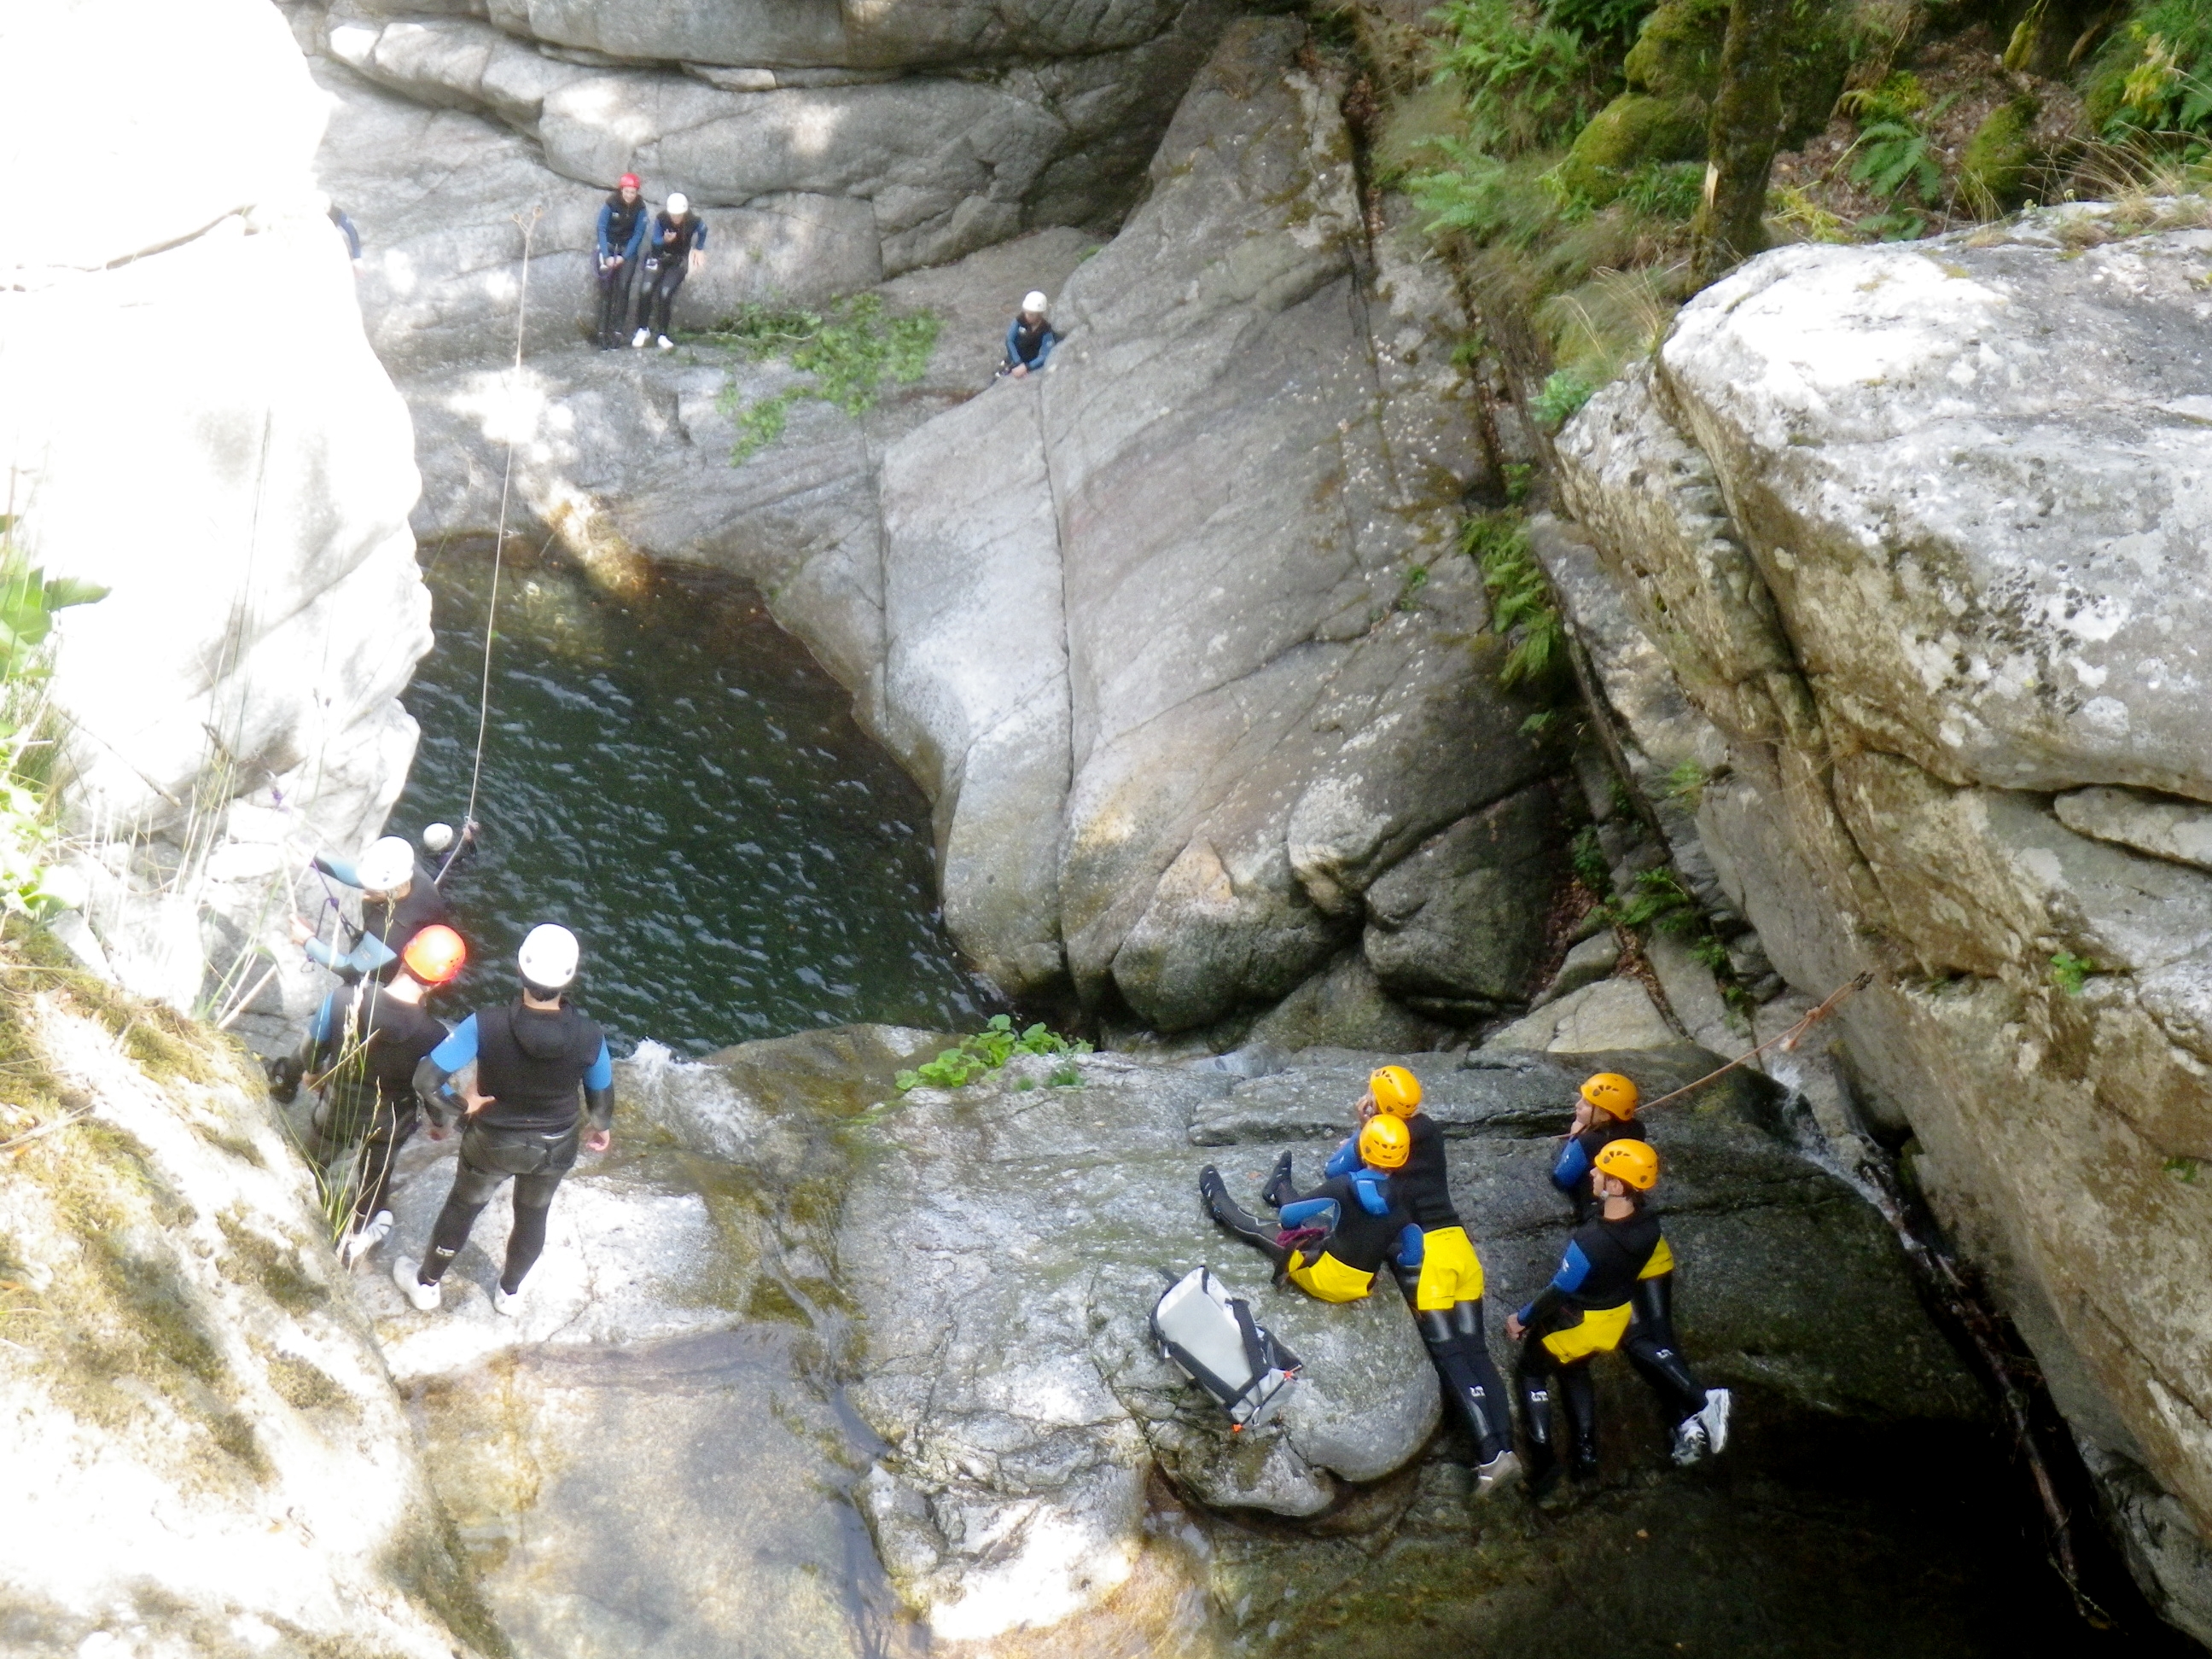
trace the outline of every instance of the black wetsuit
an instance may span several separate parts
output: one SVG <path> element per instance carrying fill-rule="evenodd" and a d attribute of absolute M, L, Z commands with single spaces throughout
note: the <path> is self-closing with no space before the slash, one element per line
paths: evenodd
<path fill-rule="evenodd" d="M 422 1284 L 436 1283 L 465 1243 L 477 1217 L 503 1182 L 514 1180 L 514 1220 L 500 1285 L 512 1294 L 543 1250 L 550 1208 L 562 1180 L 578 1158 L 584 1116 L 580 1097 L 596 1130 L 610 1127 L 613 1109 L 611 1064 L 602 1030 L 564 1000 L 558 1010 L 537 1010 L 520 1002 L 477 1012 L 422 1061 L 416 1078 L 416 1091 L 438 1121 L 451 1110 L 445 1080 L 471 1058 L 477 1064 L 476 1093 L 492 1101 L 465 1123 L 454 1185 L 433 1229 L 418 1277 Z"/>
<path fill-rule="evenodd" d="M 1586 1361 L 1595 1353 L 1624 1345 L 1631 1329 L 1638 1278 L 1662 1242 L 1658 1218 L 1640 1206 L 1621 1220 L 1593 1219 L 1572 1233 L 1558 1274 L 1520 1315 L 1526 1329 L 1516 1372 L 1534 1469 L 1540 1475 L 1556 1461 L 1550 1409 L 1550 1384 L 1556 1376 L 1566 1412 L 1571 1455 L 1578 1474 L 1593 1472 L 1596 1464 L 1596 1406 Z"/>
<path fill-rule="evenodd" d="M 1597 1205 L 1589 1178 L 1595 1159 L 1606 1146 L 1617 1139 L 1641 1138 L 1641 1132 L 1637 1123 L 1597 1110 L 1591 1126 L 1569 1139 L 1554 1164 L 1551 1180 L 1572 1202 L 1577 1223 L 1587 1221 L 1596 1213 Z"/>
<path fill-rule="evenodd" d="M 705 249 L 707 236 L 705 225 L 695 212 L 688 212 L 680 222 L 661 211 L 652 220 L 649 251 L 645 267 L 645 280 L 638 301 L 637 324 L 651 334 L 664 337 L 669 333 L 672 305 L 689 273 L 689 257 L 693 251 Z"/>
<path fill-rule="evenodd" d="M 328 995 L 311 1024 L 306 1062 L 310 1072 L 326 1072 L 307 1138 L 306 1151 L 319 1168 L 359 1143 L 363 1152 L 354 1188 L 350 1227 L 356 1231 L 378 1212 L 389 1209 L 392 1171 L 398 1152 L 416 1128 L 418 1107 L 411 1082 L 418 1065 L 447 1035 L 445 1025 L 422 1007 L 388 994 L 383 985 L 373 980 Z"/>

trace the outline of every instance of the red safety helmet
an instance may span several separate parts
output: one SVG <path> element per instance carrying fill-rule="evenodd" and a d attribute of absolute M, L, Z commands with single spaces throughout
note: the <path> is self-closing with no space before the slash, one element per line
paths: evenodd
<path fill-rule="evenodd" d="M 632 173 L 625 173 L 618 179 L 618 188 L 641 189 L 641 181 L 638 175 Z"/>
<path fill-rule="evenodd" d="M 466 946 L 456 930 L 443 925 L 433 925 L 418 931 L 403 951 L 402 961 L 408 972 L 427 986 L 439 986 L 448 982 L 461 972 L 467 960 Z"/>

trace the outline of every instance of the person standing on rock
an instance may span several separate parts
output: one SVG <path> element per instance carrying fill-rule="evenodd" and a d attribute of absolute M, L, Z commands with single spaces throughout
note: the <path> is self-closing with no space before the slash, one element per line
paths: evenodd
<path fill-rule="evenodd" d="M 362 890 L 362 920 L 356 942 L 343 954 L 321 939 L 303 918 L 295 916 L 290 926 L 293 942 L 303 945 L 307 955 L 350 984 L 366 975 L 387 976 L 410 940 L 425 927 L 451 925 L 452 918 L 434 873 L 419 863 L 412 844 L 403 836 L 385 836 L 374 842 L 356 863 L 317 854 L 312 867 L 332 880 Z"/>
<path fill-rule="evenodd" d="M 641 349 L 653 338 L 663 351 L 674 348 L 670 333 L 672 306 L 687 276 L 704 267 L 708 227 L 690 210 L 687 196 L 673 191 L 667 199 L 665 210 L 653 217 L 650 233 L 651 246 L 645 263 L 645 284 L 639 299 L 638 328 L 630 343 Z"/>
<path fill-rule="evenodd" d="M 1200 1194 L 1215 1223 L 1267 1255 L 1282 1275 L 1319 1300 L 1340 1304 L 1365 1297 L 1384 1261 L 1419 1236 L 1410 1215 L 1395 1194 L 1390 1175 L 1403 1166 L 1411 1141 L 1403 1123 L 1395 1118 L 1376 1118 L 1358 1137 L 1361 1164 L 1347 1173 L 1332 1176 L 1312 1193 L 1282 1205 L 1283 1230 L 1267 1228 L 1231 1200 L 1216 1166 L 1207 1165 L 1200 1172 Z"/>
<path fill-rule="evenodd" d="M 641 198 L 641 181 L 635 173 L 625 173 L 599 210 L 595 235 L 600 304 L 597 343 L 599 350 L 618 349 L 629 329 L 631 294 L 647 234 L 649 212 Z"/>
<path fill-rule="evenodd" d="M 1410 1139 L 1407 1159 L 1391 1183 L 1418 1229 L 1419 1237 L 1394 1260 L 1394 1271 L 1445 1390 L 1477 1446 L 1477 1495 L 1487 1493 L 1517 1475 L 1507 1392 L 1487 1349 L 1483 1308 L 1484 1270 L 1450 1195 L 1444 1138 L 1434 1118 L 1422 1111 L 1423 1091 L 1419 1079 L 1404 1066 L 1389 1066 L 1374 1070 L 1357 1109 L 1363 1125 L 1385 1115 L 1404 1123 Z M 1340 1146 L 1324 1169 L 1332 1177 L 1351 1168 L 1359 1158 L 1357 1136 Z M 1291 1185 L 1291 1154 L 1285 1152 L 1262 1195 L 1274 1204 Z"/>
<path fill-rule="evenodd" d="M 391 1187 L 397 1156 L 416 1127 L 418 1111 L 413 1081 L 419 1063 L 447 1037 L 447 1029 L 424 1006 L 428 994 L 454 980 L 466 963 L 466 950 L 459 935 L 448 927 L 434 924 L 410 940 L 388 984 L 369 978 L 330 993 L 311 1022 L 299 1063 L 320 1095 L 305 1139 L 305 1151 L 319 1170 L 358 1144 L 361 1153 L 348 1224 L 338 1249 L 343 1262 L 350 1267 L 389 1233 L 392 1226 Z"/>
<path fill-rule="evenodd" d="M 1658 1220 L 1644 1207 L 1659 1175 L 1658 1154 L 1644 1141 L 1623 1138 L 1607 1144 L 1596 1157 L 1590 1180 L 1600 1212 L 1574 1231 L 1551 1284 L 1507 1322 L 1508 1337 L 1523 1344 L 1516 1372 L 1529 1456 L 1532 1495 L 1541 1497 L 1557 1480 L 1561 1466 L 1556 1451 L 1551 1405 L 1556 1383 L 1567 1419 L 1569 1465 L 1578 1481 L 1597 1474 L 1595 1395 L 1587 1366 L 1594 1356 L 1615 1350 L 1632 1336 L 1638 1278 L 1666 1247 Z M 1683 1417 L 1675 1431 L 1674 1455 L 1680 1464 L 1725 1449 L 1732 1399 L 1726 1389 L 1705 1390 L 1675 1354 L 1671 1358 L 1679 1379 L 1673 1403 Z"/>
<path fill-rule="evenodd" d="M 1619 1073 L 1600 1073 L 1583 1082 L 1565 1146 L 1555 1163 L 1551 1177 L 1553 1184 L 1574 1204 L 1577 1222 L 1587 1221 L 1596 1206 L 1589 1179 L 1596 1155 L 1614 1139 L 1637 1138 L 1638 1131 L 1634 1121 L 1640 1098 L 1637 1084 Z"/>
<path fill-rule="evenodd" d="M 446 1085 L 455 1073 L 474 1061 L 475 1085 L 465 1094 L 465 1122 L 454 1184 L 435 1222 L 422 1261 L 403 1255 L 394 1263 L 393 1279 L 416 1308 L 427 1312 L 441 1305 L 441 1279 L 466 1243 L 477 1218 L 501 1185 L 513 1179 L 513 1224 L 492 1305 L 502 1315 L 517 1313 L 523 1280 L 543 1251 L 552 1199 L 581 1149 L 601 1153 L 611 1146 L 613 1101 L 611 1058 L 603 1032 L 563 994 L 576 974 L 580 949 L 573 933 L 546 923 L 530 931 L 517 957 L 522 979 L 521 997 L 512 1005 L 478 1010 L 419 1063 L 414 1090 L 431 1120 L 433 1138 L 441 1138 L 454 1102 Z"/>
<path fill-rule="evenodd" d="M 1020 379 L 1043 369 L 1058 337 L 1049 325 L 1048 296 L 1041 291 L 1031 291 L 1024 296 L 1020 311 L 1009 325 L 1006 337 L 1004 361 L 996 372 L 997 377 Z"/>

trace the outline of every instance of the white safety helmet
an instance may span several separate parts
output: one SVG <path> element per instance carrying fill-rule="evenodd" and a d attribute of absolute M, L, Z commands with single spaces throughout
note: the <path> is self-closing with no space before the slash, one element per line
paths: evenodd
<path fill-rule="evenodd" d="M 666 211 L 672 216 L 681 216 L 688 212 L 690 206 L 688 197 L 681 192 L 672 192 L 666 200 Z"/>
<path fill-rule="evenodd" d="M 451 825 L 441 822 L 428 824 L 422 833 L 422 843 L 425 849 L 433 854 L 443 853 L 452 846 L 455 838 L 455 832 Z"/>
<path fill-rule="evenodd" d="M 580 944 L 570 930 L 556 924 L 541 924 L 532 928 L 525 939 L 518 954 L 518 963 L 525 982 L 544 991 L 556 991 L 565 987 L 575 977 L 580 957 Z"/>
<path fill-rule="evenodd" d="M 1021 307 L 1024 313 L 1042 316 L 1048 313 L 1048 296 L 1042 291 L 1031 291 L 1024 296 Z"/>
<path fill-rule="evenodd" d="M 389 893 L 411 881 L 415 869 L 414 848 L 402 836 L 386 836 L 373 843 L 358 861 L 355 869 L 363 890 L 369 892 Z"/>

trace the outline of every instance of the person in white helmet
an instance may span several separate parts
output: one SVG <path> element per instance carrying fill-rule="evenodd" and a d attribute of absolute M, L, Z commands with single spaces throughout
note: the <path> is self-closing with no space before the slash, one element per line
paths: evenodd
<path fill-rule="evenodd" d="M 673 349 L 670 331 L 672 306 L 687 276 L 704 268 L 708 228 L 690 209 L 686 195 L 672 191 L 662 211 L 653 216 L 638 309 L 638 328 L 630 343 L 640 349 L 656 337 L 659 350 Z"/>
<path fill-rule="evenodd" d="M 328 968 L 349 985 L 369 975 L 386 980 L 415 935 L 426 927 L 453 923 L 435 873 L 418 861 L 413 845 L 404 836 L 388 836 L 377 840 L 354 862 L 318 854 L 313 867 L 338 883 L 362 890 L 362 921 L 352 943 L 343 951 L 320 937 L 304 918 L 294 916 L 290 928 L 293 942 L 303 945 L 307 957 Z"/>
<path fill-rule="evenodd" d="M 1049 325 L 1048 296 L 1041 291 L 1031 291 L 1024 297 L 1020 312 L 1010 325 L 1006 337 L 1005 360 L 997 372 L 998 376 L 1021 379 L 1043 369 L 1058 337 Z"/>
<path fill-rule="evenodd" d="M 477 1218 L 501 1186 L 512 1179 L 514 1219 L 492 1305 L 502 1315 L 517 1312 L 523 1280 L 543 1251 L 550 1204 L 581 1149 L 601 1153 L 611 1146 L 613 1101 L 611 1058 L 602 1030 L 564 995 L 577 970 L 580 947 L 566 927 L 544 923 L 528 933 L 517 957 L 523 985 L 517 1002 L 474 1012 L 417 1065 L 414 1088 L 437 1139 L 458 1108 L 465 1121 L 456 1177 L 420 1261 L 404 1255 L 394 1262 L 393 1279 L 416 1309 L 427 1311 L 441 1306 L 442 1277 L 466 1242 Z M 453 1073 L 474 1061 L 475 1085 L 457 1101 L 447 1085 Z"/>

